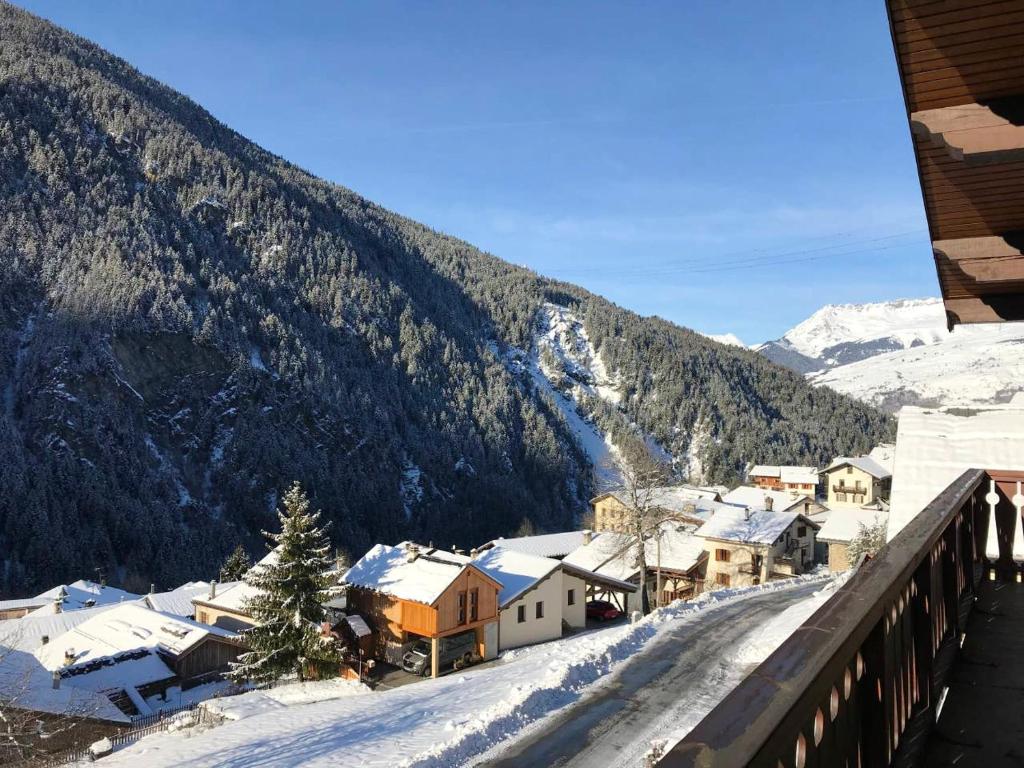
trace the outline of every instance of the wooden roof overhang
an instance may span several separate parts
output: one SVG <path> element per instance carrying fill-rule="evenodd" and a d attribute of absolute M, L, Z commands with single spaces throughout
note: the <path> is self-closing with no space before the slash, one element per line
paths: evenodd
<path fill-rule="evenodd" d="M 941 292 L 950 329 L 956 324 L 1024 320 L 1024 0 L 886 0 L 894 49 L 902 83 Z"/>

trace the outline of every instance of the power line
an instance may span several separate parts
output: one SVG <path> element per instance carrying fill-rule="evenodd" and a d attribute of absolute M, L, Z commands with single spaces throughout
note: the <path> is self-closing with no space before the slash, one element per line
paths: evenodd
<path fill-rule="evenodd" d="M 906 245 L 910 243 L 897 243 L 880 247 L 858 248 L 850 250 L 851 246 L 884 243 L 898 238 L 924 233 L 923 228 L 879 237 L 845 242 L 819 247 L 769 253 L 754 250 L 734 258 L 725 258 L 718 256 L 701 257 L 679 260 L 668 266 L 647 268 L 607 269 L 596 267 L 576 269 L 548 270 L 551 274 L 566 275 L 592 274 L 601 275 L 625 275 L 633 277 L 654 277 L 682 272 L 706 272 L 748 268 L 815 260 L 888 250 Z"/>

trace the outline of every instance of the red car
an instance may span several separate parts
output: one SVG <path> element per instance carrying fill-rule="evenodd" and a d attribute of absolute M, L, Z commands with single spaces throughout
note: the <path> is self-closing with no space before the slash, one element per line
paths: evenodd
<path fill-rule="evenodd" d="M 601 600 L 593 600 L 586 603 L 586 618 L 601 621 L 615 620 L 624 614 L 610 602 Z"/>

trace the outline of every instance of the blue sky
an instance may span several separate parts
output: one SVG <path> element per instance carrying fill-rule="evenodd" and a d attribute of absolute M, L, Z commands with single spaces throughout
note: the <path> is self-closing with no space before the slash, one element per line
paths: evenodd
<path fill-rule="evenodd" d="M 923 211 L 883 3 L 790 0 L 691 2 L 403 2 L 173 2 L 51 0 L 19 4 L 101 44 L 142 70 L 190 96 L 245 136 L 320 176 L 350 187 L 374 201 L 541 273 L 572 281 L 643 314 L 655 314 L 708 333 L 734 332 L 749 343 L 776 337 L 824 304 L 938 295 Z"/>

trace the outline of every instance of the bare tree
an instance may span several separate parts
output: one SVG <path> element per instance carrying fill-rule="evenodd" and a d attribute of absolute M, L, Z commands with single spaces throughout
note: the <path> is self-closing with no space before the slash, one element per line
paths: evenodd
<path fill-rule="evenodd" d="M 27 766 L 42 761 L 56 749 L 66 748 L 98 736 L 93 730 L 83 725 L 98 715 L 100 694 L 63 685 L 59 673 L 46 670 L 32 654 L 17 649 L 8 636 L 0 647 L 0 763 L 16 762 Z"/>
<path fill-rule="evenodd" d="M 658 504 L 659 490 L 672 480 L 672 473 L 670 465 L 656 457 L 640 438 L 631 437 L 618 443 L 619 452 L 610 461 L 619 482 L 607 490 L 613 490 L 625 508 L 623 531 L 627 537 L 618 556 L 623 557 L 632 552 L 640 574 L 641 610 L 645 615 L 651 611 L 652 603 L 647 584 L 647 561 L 644 543 L 650 538 L 659 536 L 661 524 L 675 515 Z"/>

